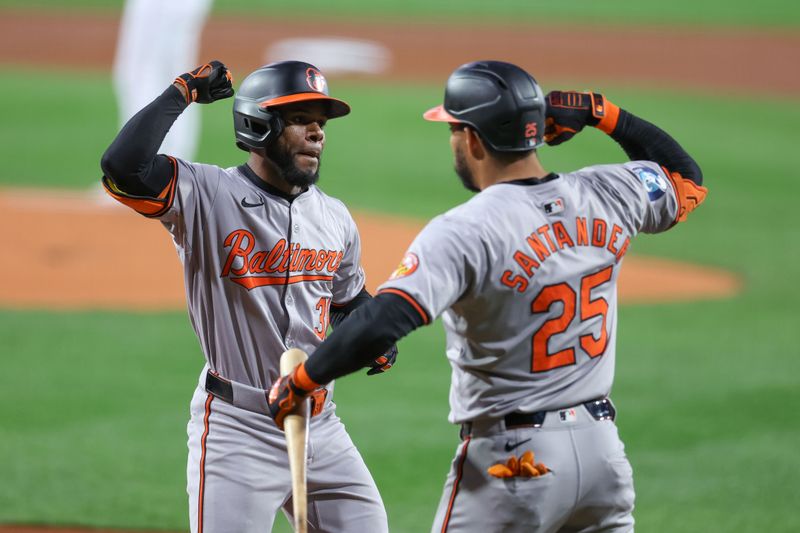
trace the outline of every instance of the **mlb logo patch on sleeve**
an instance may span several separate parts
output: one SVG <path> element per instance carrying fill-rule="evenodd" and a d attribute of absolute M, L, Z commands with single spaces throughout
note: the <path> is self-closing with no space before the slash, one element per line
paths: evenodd
<path fill-rule="evenodd" d="M 637 175 L 639 179 L 643 184 L 648 193 L 649 201 L 656 201 L 664 195 L 668 186 L 666 181 L 659 173 L 652 169 L 645 167 L 638 167 L 633 170 Z"/>

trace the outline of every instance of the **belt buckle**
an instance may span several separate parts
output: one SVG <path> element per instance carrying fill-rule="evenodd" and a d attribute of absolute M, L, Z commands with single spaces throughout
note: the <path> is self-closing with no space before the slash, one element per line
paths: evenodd
<path fill-rule="evenodd" d="M 616 413 L 615 408 L 609 398 L 601 398 L 603 399 L 590 401 L 584 404 L 587 410 L 594 419 L 599 421 L 608 420 L 615 421 Z"/>

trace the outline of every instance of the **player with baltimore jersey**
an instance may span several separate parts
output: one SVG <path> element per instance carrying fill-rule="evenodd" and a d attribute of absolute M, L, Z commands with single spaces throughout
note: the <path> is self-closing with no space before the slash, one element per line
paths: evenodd
<path fill-rule="evenodd" d="M 224 65 L 215 60 L 181 76 L 125 125 L 102 158 L 103 183 L 111 196 L 145 216 L 158 219 L 171 235 L 182 263 L 190 319 L 207 361 L 192 399 L 188 435 L 187 485 L 192 533 L 269 531 L 279 508 L 291 515 L 291 482 L 284 435 L 269 416 L 266 387 L 279 377 L 279 356 L 290 347 L 311 351 L 325 339 L 330 321 L 335 325 L 369 298 L 360 261 L 360 240 L 354 221 L 343 204 L 317 188 L 327 120 L 349 114 L 347 103 L 329 96 L 326 79 L 313 65 L 297 61 L 277 62 L 258 69 L 243 81 L 232 104 L 236 144 L 248 153 L 247 163 L 230 168 L 187 162 L 156 151 L 178 115 L 192 103 L 210 103 L 233 95 L 231 77 Z M 331 386 L 314 391 L 314 410 L 318 415 L 310 422 L 308 475 L 309 531 L 387 531 L 387 517 L 375 483 L 334 410 Z M 376 375 L 390 368 L 397 351 L 391 346 L 366 365 Z"/>

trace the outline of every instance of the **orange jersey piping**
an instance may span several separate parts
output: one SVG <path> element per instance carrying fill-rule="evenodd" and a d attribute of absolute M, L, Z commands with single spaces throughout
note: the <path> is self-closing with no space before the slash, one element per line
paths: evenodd
<path fill-rule="evenodd" d="M 201 448 L 200 471 L 198 503 L 197 530 L 198 533 L 203 533 L 203 510 L 204 500 L 205 478 L 206 445 L 209 432 L 209 419 L 211 411 L 211 406 L 214 396 L 209 393 L 205 405 L 204 428 L 204 432 L 201 438 Z"/>
<path fill-rule="evenodd" d="M 430 324 L 430 319 L 428 313 L 424 309 L 413 297 L 404 291 L 398 289 L 390 288 L 381 290 L 377 294 L 383 294 L 385 293 L 394 294 L 401 297 L 407 301 L 419 314 L 423 320 L 423 324 Z"/>
<path fill-rule="evenodd" d="M 468 447 L 471 437 L 466 437 L 462 454 L 458 464 L 456 477 L 448 504 L 447 511 L 442 526 L 441 533 L 445 533 L 447 529 L 452 512 L 456 496 L 458 491 L 458 487 L 463 475 L 463 469 L 467 455 Z"/>
<path fill-rule="evenodd" d="M 173 167 L 173 175 L 169 182 L 162 191 L 156 198 L 131 195 L 117 188 L 113 181 L 104 176 L 102 182 L 105 190 L 112 198 L 148 218 L 158 218 L 167 212 L 173 204 L 177 179 L 177 162 L 173 157 L 167 156 Z"/>

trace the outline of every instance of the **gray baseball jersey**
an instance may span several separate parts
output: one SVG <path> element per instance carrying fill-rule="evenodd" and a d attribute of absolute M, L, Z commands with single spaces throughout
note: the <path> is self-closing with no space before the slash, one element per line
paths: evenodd
<path fill-rule="evenodd" d="M 534 182 L 529 180 L 491 185 L 469 201 L 432 220 L 414 240 L 396 273 L 378 291 L 402 296 L 416 308 L 426 323 L 441 314 L 447 337 L 446 350 L 452 369 L 450 422 L 464 423 L 461 442 L 447 479 L 432 531 L 632 531 L 634 494 L 632 472 L 613 420 L 613 409 L 605 398 L 610 392 L 614 374 L 617 304 L 616 283 L 624 256 L 632 240 L 639 232 L 656 233 L 670 228 L 697 204 L 687 197 L 692 190 L 679 175 L 670 175 L 653 162 L 635 161 L 624 164 L 596 166 Z M 521 454 L 526 448 L 551 470 L 538 477 L 495 478 L 487 472 L 490 466 L 506 462 L 510 453 Z"/>
<path fill-rule="evenodd" d="M 290 201 L 257 185 L 260 179 L 247 167 L 225 169 L 173 159 L 176 175 L 159 198 L 134 198 L 105 183 L 112 196 L 143 214 L 158 218 L 171 234 L 183 266 L 190 319 L 207 361 L 193 400 L 189 426 L 188 491 L 193 532 L 237 531 L 246 532 L 267 531 L 278 508 L 291 509 L 291 486 L 284 437 L 267 412 L 266 389 L 279 375 L 279 357 L 289 347 L 311 352 L 326 337 L 331 306 L 347 303 L 363 289 L 366 278 L 360 264 L 360 239 L 354 222 L 344 205 L 313 186 Z M 308 459 L 310 531 L 344 530 L 352 519 L 363 531 L 387 531 L 387 518 L 377 489 L 363 461 L 334 412 L 329 393 L 325 411 L 312 419 L 309 440 L 319 450 Z M 233 404 L 226 403 L 206 388 L 207 370 L 232 385 Z"/>
<path fill-rule="evenodd" d="M 624 254 L 636 233 L 664 231 L 674 224 L 680 206 L 669 179 L 658 165 L 648 162 L 631 162 L 626 164 L 590 167 L 532 186 L 501 183 L 491 186 L 471 200 L 432 220 L 411 244 L 402 266 L 378 292 L 401 292 L 414 301 L 429 319 L 442 315 L 447 337 L 447 356 L 452 366 L 451 407 L 450 421 L 456 423 L 518 411 L 529 412 L 553 409 L 608 395 L 614 371 L 617 298 L 616 282 Z"/>
<path fill-rule="evenodd" d="M 184 267 L 187 300 L 192 323 L 211 368 L 227 378 L 258 388 L 266 388 L 279 377 L 279 356 L 288 348 L 299 348 L 310 353 L 325 337 L 330 306 L 348 302 L 363 289 L 365 278 L 360 262 L 360 240 L 355 224 L 344 205 L 313 186 L 291 202 L 257 187 L 237 168 L 224 170 L 217 167 L 180 162 L 179 183 L 173 207 L 160 218 L 172 235 Z"/>
<path fill-rule="evenodd" d="M 363 289 L 366 278 L 360 264 L 360 240 L 354 221 L 343 204 L 314 186 L 290 201 L 255 185 L 258 179 L 249 169 L 238 167 L 224 169 L 214 166 L 175 160 L 177 177 L 158 202 L 151 199 L 130 199 L 110 190 L 113 196 L 143 214 L 157 216 L 171 234 L 183 267 L 189 315 L 210 368 L 226 378 L 252 387 L 266 389 L 279 375 L 279 357 L 288 348 L 299 348 L 310 353 L 323 340 L 327 331 L 330 307 L 347 303 Z"/>

